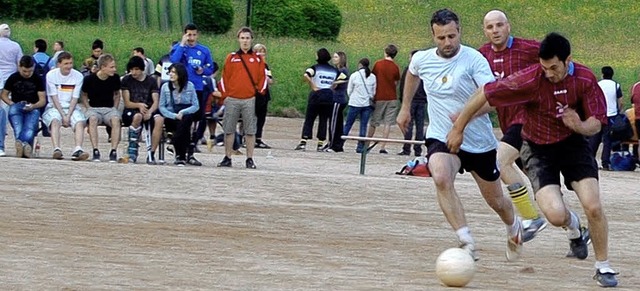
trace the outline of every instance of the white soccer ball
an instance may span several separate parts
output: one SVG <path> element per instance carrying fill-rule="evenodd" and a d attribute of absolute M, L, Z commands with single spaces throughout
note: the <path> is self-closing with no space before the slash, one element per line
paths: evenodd
<path fill-rule="evenodd" d="M 438 278 L 445 286 L 452 287 L 464 287 L 471 281 L 475 273 L 475 261 L 469 252 L 460 248 L 451 248 L 442 252 L 438 257 L 436 261 L 436 274 Z"/>

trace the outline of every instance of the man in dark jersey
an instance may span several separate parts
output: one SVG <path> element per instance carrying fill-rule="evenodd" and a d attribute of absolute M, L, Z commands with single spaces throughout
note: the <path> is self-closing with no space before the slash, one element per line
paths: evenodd
<path fill-rule="evenodd" d="M 524 108 L 520 106 L 507 106 L 496 108 L 500 125 L 503 135 L 498 147 L 497 159 L 500 166 L 501 180 L 506 185 L 512 200 L 522 217 L 524 226 L 523 239 L 526 242 L 534 238 L 536 234 L 545 228 L 547 224 L 545 219 L 540 217 L 536 209 L 533 205 L 524 179 L 525 175 L 515 163 L 519 158 L 522 145 L 521 131 L 524 120 Z M 539 62 L 538 56 L 539 42 L 520 38 L 516 38 L 510 35 L 510 24 L 505 14 L 498 10 L 492 10 L 485 15 L 483 23 L 484 33 L 489 42 L 483 45 L 479 50 L 488 61 L 495 78 L 499 80 L 529 66 Z"/>
<path fill-rule="evenodd" d="M 617 273 L 612 269 L 608 260 L 608 225 L 601 202 L 598 178 L 598 167 L 586 137 L 598 132 L 607 121 L 605 97 L 589 67 L 571 61 L 570 41 L 556 33 L 549 33 L 540 45 L 538 65 L 533 65 L 504 79 L 488 83 L 477 90 L 459 115 L 447 137 L 447 145 L 452 152 L 457 152 L 462 144 L 464 127 L 488 102 L 491 107 L 525 105 L 525 120 L 522 130 L 523 143 L 522 157 L 534 190 L 537 203 L 551 224 L 566 229 L 572 251 L 578 259 L 586 259 L 588 252 L 586 229 L 581 227 L 578 215 L 569 209 L 562 197 L 560 173 L 564 178 L 565 186 L 576 193 L 588 219 L 596 260 L 595 264 L 596 272 L 594 278 L 601 287 L 613 287 L 618 284 Z"/>

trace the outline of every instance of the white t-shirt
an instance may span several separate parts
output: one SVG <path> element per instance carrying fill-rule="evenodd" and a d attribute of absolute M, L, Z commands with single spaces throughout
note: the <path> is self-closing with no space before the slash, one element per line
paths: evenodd
<path fill-rule="evenodd" d="M 442 58 L 436 54 L 436 48 L 415 53 L 409 66 L 409 73 L 418 76 L 422 79 L 428 100 L 428 113 L 430 121 L 426 134 L 426 138 L 433 138 L 446 143 L 446 136 L 453 126 L 450 116 L 460 112 L 468 100 L 478 87 L 495 80 L 487 60 L 475 49 L 462 45 L 459 51 L 453 58 Z M 472 153 L 483 153 L 497 148 L 497 140 L 493 132 L 492 124 L 488 114 L 473 118 L 464 131 L 464 139 L 460 149 Z"/>
<path fill-rule="evenodd" d="M 607 108 L 607 117 L 611 117 L 617 115 L 618 111 L 618 98 L 622 97 L 620 86 L 618 83 L 610 79 L 603 79 L 598 82 L 598 84 L 602 90 L 605 96 Z"/>
<path fill-rule="evenodd" d="M 370 100 L 372 100 L 376 90 L 376 77 L 372 72 L 367 78 L 364 69 L 361 69 L 351 74 L 349 78 L 347 90 L 349 97 L 348 105 L 355 107 L 366 107 L 370 106 Z"/>
<path fill-rule="evenodd" d="M 47 85 L 48 107 L 53 107 L 51 96 L 57 95 L 62 108 L 68 108 L 73 97 L 77 99 L 80 97 L 81 88 L 83 83 L 83 75 L 78 71 L 74 69 L 66 76 L 62 75 L 59 68 L 55 68 L 47 73 L 46 77 Z"/>

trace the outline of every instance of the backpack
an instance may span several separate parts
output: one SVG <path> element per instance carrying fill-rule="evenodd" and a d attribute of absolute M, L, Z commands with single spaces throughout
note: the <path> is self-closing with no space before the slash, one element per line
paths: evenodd
<path fill-rule="evenodd" d="M 49 65 L 48 65 L 52 58 L 52 57 L 53 56 L 49 57 L 45 63 L 43 63 L 37 62 L 35 58 L 33 59 L 35 63 L 34 74 L 35 74 L 41 78 L 42 81 L 46 83 L 46 75 L 49 71 Z"/>
<path fill-rule="evenodd" d="M 396 172 L 396 174 L 401 175 L 415 176 L 422 177 L 431 177 L 430 172 L 428 167 L 428 163 L 424 157 L 418 157 L 406 163 L 399 172 Z"/>
<path fill-rule="evenodd" d="M 634 171 L 636 167 L 636 161 L 633 156 L 629 151 L 616 151 L 611 154 L 610 160 L 610 166 L 612 170 L 617 171 Z"/>
<path fill-rule="evenodd" d="M 633 129 L 629 120 L 624 113 L 622 113 L 608 119 L 611 121 L 609 134 L 610 138 L 613 142 L 620 141 L 625 141 L 631 138 L 634 134 Z"/>

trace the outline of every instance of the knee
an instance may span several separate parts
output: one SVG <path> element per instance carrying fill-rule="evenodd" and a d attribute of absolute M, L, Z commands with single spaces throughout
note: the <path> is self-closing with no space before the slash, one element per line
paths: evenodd
<path fill-rule="evenodd" d="M 445 191 L 453 189 L 453 178 L 452 176 L 448 174 L 436 173 L 431 172 L 432 174 L 432 178 L 437 189 L 440 190 L 445 190 Z"/>
<path fill-rule="evenodd" d="M 97 117 L 93 116 L 91 116 L 88 121 L 91 126 L 97 126 L 97 121 L 98 121 Z"/>
<path fill-rule="evenodd" d="M 583 205 L 583 207 L 585 214 L 588 218 L 590 220 L 594 219 L 597 220 L 601 219 L 604 215 L 604 214 L 601 203 L 598 201 L 594 202 L 590 202 L 585 205 Z"/>
<path fill-rule="evenodd" d="M 554 208 L 553 209 L 549 209 L 543 210 L 543 211 L 548 222 L 554 226 L 559 227 L 565 226 L 567 221 L 568 217 L 567 215 L 571 215 L 564 209 L 560 209 Z"/>

